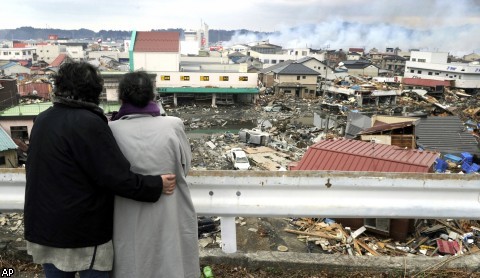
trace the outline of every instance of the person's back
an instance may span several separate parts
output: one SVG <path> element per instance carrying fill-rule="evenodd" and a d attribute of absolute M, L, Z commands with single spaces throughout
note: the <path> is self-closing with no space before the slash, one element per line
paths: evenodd
<path fill-rule="evenodd" d="M 126 277 L 130 278 L 139 277 L 191 277 L 196 278 L 200 277 L 200 271 L 198 249 L 198 236 L 197 219 L 186 180 L 186 176 L 190 167 L 191 157 L 190 146 L 184 130 L 183 122 L 177 117 L 160 116 L 152 111 L 158 109 L 152 101 L 144 108 L 128 105 L 123 98 L 123 108 L 129 107 L 128 113 L 124 113 L 114 121 L 110 122 L 110 127 L 123 153 L 131 163 L 133 171 L 140 173 L 152 175 L 162 172 L 176 174 L 177 187 L 172 195 L 162 196 L 158 202 L 151 204 L 137 202 L 119 197 L 115 198 L 114 227 L 114 247 L 115 251 L 114 270 L 114 277 Z"/>

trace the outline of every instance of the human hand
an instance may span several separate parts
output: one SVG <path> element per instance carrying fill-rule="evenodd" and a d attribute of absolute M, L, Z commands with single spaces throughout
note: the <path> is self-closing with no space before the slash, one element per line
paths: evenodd
<path fill-rule="evenodd" d="M 176 186 L 176 176 L 173 174 L 164 174 L 166 175 L 161 175 L 163 184 L 163 188 L 162 193 L 168 195 L 174 194 L 173 193 Z"/>

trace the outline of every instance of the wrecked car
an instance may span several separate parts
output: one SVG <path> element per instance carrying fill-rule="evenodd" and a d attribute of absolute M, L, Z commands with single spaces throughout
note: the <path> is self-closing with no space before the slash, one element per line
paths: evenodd
<path fill-rule="evenodd" d="M 236 170 L 246 170 L 251 169 L 251 167 L 248 159 L 244 151 L 240 148 L 232 148 L 231 150 L 227 151 L 226 156 L 227 160 L 228 160 L 233 164 L 233 168 Z"/>

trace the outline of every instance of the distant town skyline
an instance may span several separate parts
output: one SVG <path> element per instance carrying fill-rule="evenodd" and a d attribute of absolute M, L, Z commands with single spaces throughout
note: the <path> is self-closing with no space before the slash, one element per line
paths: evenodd
<path fill-rule="evenodd" d="M 207 23 L 210 29 L 236 30 L 243 29 L 276 33 L 268 37 L 258 37 L 251 34 L 235 36 L 229 43 L 247 43 L 252 41 L 268 39 L 272 43 L 287 47 L 337 48 L 359 47 L 372 48 L 399 47 L 403 49 L 415 48 L 439 51 L 450 51 L 462 53 L 480 52 L 480 0 L 356 0 L 345 1 L 315 0 L 279 0 L 275 1 L 255 0 L 245 0 L 238 2 L 211 0 L 196 1 L 190 0 L 167 1 L 145 0 L 130 1 L 122 0 L 111 1 L 75 0 L 19 0 L 2 3 L 2 15 L 0 29 L 13 29 L 25 26 L 45 28 L 75 30 L 83 28 L 95 31 L 104 30 L 148 31 L 152 29 L 183 28 L 187 30 L 201 28 L 201 23 Z"/>

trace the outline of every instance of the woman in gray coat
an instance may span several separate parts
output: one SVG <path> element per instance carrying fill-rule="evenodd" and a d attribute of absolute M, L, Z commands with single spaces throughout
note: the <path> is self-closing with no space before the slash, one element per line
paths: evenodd
<path fill-rule="evenodd" d="M 181 119 L 175 117 L 161 116 L 158 105 L 154 102 L 153 85 L 149 76 L 144 72 L 132 72 L 125 75 L 119 85 L 119 95 L 122 105 L 117 114 L 113 116 L 110 126 L 120 148 L 131 164 L 132 171 L 143 174 L 154 175 L 165 173 L 175 173 L 177 186 L 172 195 L 162 195 L 157 203 L 143 203 L 116 196 L 115 203 L 113 244 L 115 253 L 114 262 L 114 277 L 142 278 L 173 277 L 183 278 L 188 277 L 196 278 L 200 277 L 197 218 L 186 181 L 191 162 L 190 146 Z"/>

